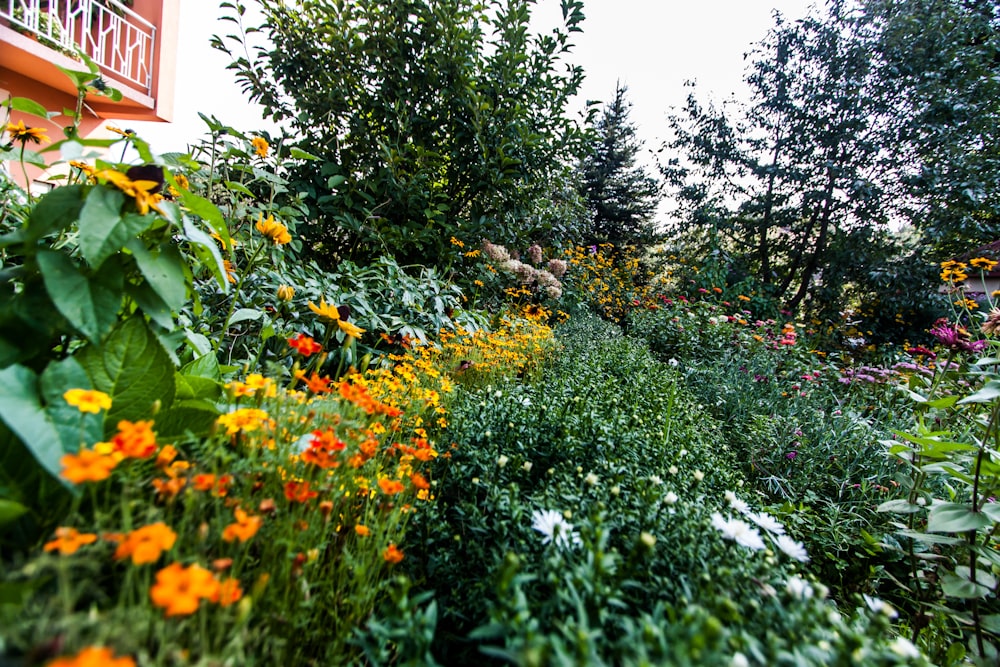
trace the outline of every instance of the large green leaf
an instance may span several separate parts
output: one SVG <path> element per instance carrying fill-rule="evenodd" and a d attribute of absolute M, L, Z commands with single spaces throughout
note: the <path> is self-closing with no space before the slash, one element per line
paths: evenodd
<path fill-rule="evenodd" d="M 117 319 L 118 311 L 121 305 L 123 277 L 119 266 L 110 263 L 89 279 L 78 271 L 69 257 L 59 252 L 42 250 L 38 255 L 38 261 L 47 293 L 61 314 L 91 342 L 96 343 L 111 329 Z"/>
<path fill-rule="evenodd" d="M 77 358 L 91 379 L 95 388 L 112 396 L 113 405 L 107 416 L 106 423 L 113 424 L 122 419 L 134 421 L 151 418 L 153 405 L 158 401 L 163 408 L 169 406 L 175 396 L 174 369 L 169 357 L 141 317 L 133 317 L 119 323 L 101 346 L 90 345 L 78 354 Z"/>
<path fill-rule="evenodd" d="M 40 402 L 38 390 L 38 379 L 35 373 L 19 364 L 0 370 L 0 418 L 18 438 L 39 464 L 54 477 L 58 478 L 61 470 L 60 459 L 65 453 L 58 430 L 46 413 Z"/>
<path fill-rule="evenodd" d="M 939 532 L 954 533 L 985 528 L 993 525 L 993 520 L 984 513 L 975 511 L 970 505 L 959 503 L 935 503 L 931 508 L 928 516 L 927 531 L 932 532 Z"/>
<path fill-rule="evenodd" d="M 943 593 L 947 596 L 961 598 L 981 598 L 985 597 L 989 594 L 990 589 L 983 585 L 952 574 L 944 574 L 941 578 L 941 584 Z"/>
<path fill-rule="evenodd" d="M 986 403 L 994 400 L 1000 396 L 1000 381 L 995 380 L 991 380 L 980 389 L 974 393 L 959 400 L 957 404 L 978 403 Z"/>
<path fill-rule="evenodd" d="M 190 432 L 196 435 L 203 435 L 209 433 L 220 413 L 213 404 L 204 400 L 185 400 L 177 402 L 169 409 L 157 414 L 156 429 L 159 436 L 164 437 L 178 437 Z"/>
<path fill-rule="evenodd" d="M 50 362 L 40 377 L 40 386 L 41 394 L 46 406 L 46 413 L 58 432 L 64 451 L 73 452 L 78 451 L 81 446 L 91 446 L 103 438 L 104 413 L 85 413 L 67 403 L 62 395 L 71 388 L 92 389 L 92 383 L 85 370 L 73 356 L 62 360 Z"/>
<path fill-rule="evenodd" d="M 123 193 L 110 187 L 95 187 L 90 193 L 80 213 L 79 228 L 79 245 L 81 253 L 90 265 L 95 268 L 101 266 L 106 259 L 120 250 L 131 239 L 146 229 L 152 223 L 152 218 L 135 214 L 122 215 L 120 211 L 126 197 Z"/>
<path fill-rule="evenodd" d="M 77 185 L 56 188 L 41 198 L 30 214 L 28 227 L 26 233 L 26 240 L 35 241 L 49 234 L 66 228 L 78 220 L 84 203 L 83 197 L 84 186 Z"/>
<path fill-rule="evenodd" d="M 151 287 L 171 310 L 177 310 L 186 303 L 187 291 L 187 283 L 184 270 L 184 260 L 177 248 L 173 246 L 167 246 L 158 251 L 150 251 L 140 239 L 134 238 L 126 245 L 132 253 L 142 274 Z"/>

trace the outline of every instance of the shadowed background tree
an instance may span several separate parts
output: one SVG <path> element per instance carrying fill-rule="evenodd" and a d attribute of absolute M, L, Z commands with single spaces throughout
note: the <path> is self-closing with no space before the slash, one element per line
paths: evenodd
<path fill-rule="evenodd" d="M 592 127 L 592 137 L 588 153 L 581 163 L 582 188 L 591 217 L 591 226 L 584 240 L 586 244 L 611 243 L 617 247 L 647 245 L 653 238 L 653 219 L 661 196 L 658 181 L 636 162 L 643 143 L 636 138 L 636 126 L 629 121 L 630 104 L 626 99 L 627 87 L 617 84 L 613 101 L 607 104 Z"/>

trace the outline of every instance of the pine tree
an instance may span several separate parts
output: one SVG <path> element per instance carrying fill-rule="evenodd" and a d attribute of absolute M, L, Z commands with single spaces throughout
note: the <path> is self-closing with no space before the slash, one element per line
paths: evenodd
<path fill-rule="evenodd" d="M 593 128 L 594 138 L 590 154 L 582 161 L 583 193 L 593 217 L 588 244 L 609 242 L 617 247 L 642 244 L 653 235 L 652 221 L 660 196 L 658 181 L 647 174 L 644 168 L 636 163 L 636 158 L 643 144 L 636 137 L 636 127 L 628 120 L 631 104 L 626 101 L 627 87 L 617 84 L 614 100 L 605 107 Z"/>

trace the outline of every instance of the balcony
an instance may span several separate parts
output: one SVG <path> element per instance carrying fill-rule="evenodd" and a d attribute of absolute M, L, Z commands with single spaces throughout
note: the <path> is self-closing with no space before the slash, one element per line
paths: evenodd
<path fill-rule="evenodd" d="M 0 88 L 8 89 L 12 94 L 34 98 L 45 97 L 45 91 L 75 96 L 75 88 L 56 66 L 71 69 L 81 69 L 72 58 L 78 49 L 99 64 L 106 83 L 122 91 L 124 99 L 116 105 L 99 96 L 88 96 L 86 102 L 97 115 L 139 120 L 170 120 L 172 113 L 172 99 L 178 8 L 177 0 L 134 0 L 127 6 L 118 0 L 0 0 Z"/>

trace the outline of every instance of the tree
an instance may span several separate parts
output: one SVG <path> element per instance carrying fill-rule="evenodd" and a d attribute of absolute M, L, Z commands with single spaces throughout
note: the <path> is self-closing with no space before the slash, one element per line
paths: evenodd
<path fill-rule="evenodd" d="M 563 61 L 571 49 L 570 34 L 582 30 L 582 1 L 562 0 L 564 25 L 544 36 L 529 33 L 530 0 L 483 3 L 473 0 L 259 0 L 266 22 L 246 32 L 266 34 L 267 43 L 238 57 L 232 46 L 247 46 L 243 36 L 214 39 L 216 46 L 233 56 L 232 68 L 250 97 L 263 105 L 269 117 L 285 122 L 289 136 L 285 142 L 320 158 L 319 165 L 290 174 L 292 191 L 305 193 L 313 223 L 305 231 L 310 246 L 319 259 L 331 264 L 345 257 L 362 261 L 378 254 L 392 254 L 402 262 L 450 261 L 457 251 L 450 238 L 474 245 L 485 235 L 498 242 L 520 245 L 528 238 L 544 240 L 572 231 L 553 226 L 551 216 L 535 214 L 539 206 L 551 208 L 550 184 L 564 181 L 567 154 L 573 155 L 583 133 L 563 112 L 582 79 L 582 70 Z M 237 3 L 223 3 L 232 9 L 231 22 L 240 23 L 242 12 Z"/>
<path fill-rule="evenodd" d="M 679 226 L 711 224 L 710 232 L 722 235 L 730 251 L 756 276 L 764 291 L 792 311 L 807 303 L 814 312 L 834 312 L 841 304 L 845 277 L 859 259 L 882 256 L 888 247 L 886 231 L 890 220 L 894 163 L 884 155 L 883 98 L 871 61 L 866 37 L 839 2 L 833 2 L 828 17 L 812 16 L 790 23 L 777 16 L 775 26 L 755 50 L 746 80 L 752 90 L 751 102 L 734 110 L 701 107 L 692 94 L 683 114 L 672 118 L 673 139 L 663 147 L 674 154 L 661 170 L 676 190 L 685 216 Z M 704 215 L 722 209 L 723 215 Z"/>
<path fill-rule="evenodd" d="M 636 160 L 642 144 L 636 137 L 636 127 L 629 121 L 630 105 L 626 100 L 627 87 L 618 84 L 613 101 L 606 105 L 594 126 L 590 150 L 581 165 L 583 191 L 592 217 L 591 226 L 587 244 L 608 242 L 618 247 L 625 245 L 643 245 L 650 237 L 652 220 L 659 201 L 659 184 Z"/>
<path fill-rule="evenodd" d="M 995 2 L 976 0 L 871 0 L 865 3 L 864 19 L 872 32 L 872 51 L 878 55 L 879 73 L 888 93 L 896 101 L 894 112 L 895 141 L 891 149 L 907 166 L 904 183 L 913 205 L 907 216 L 926 236 L 942 258 L 1000 239 L 1000 90 L 1000 7 Z"/>

